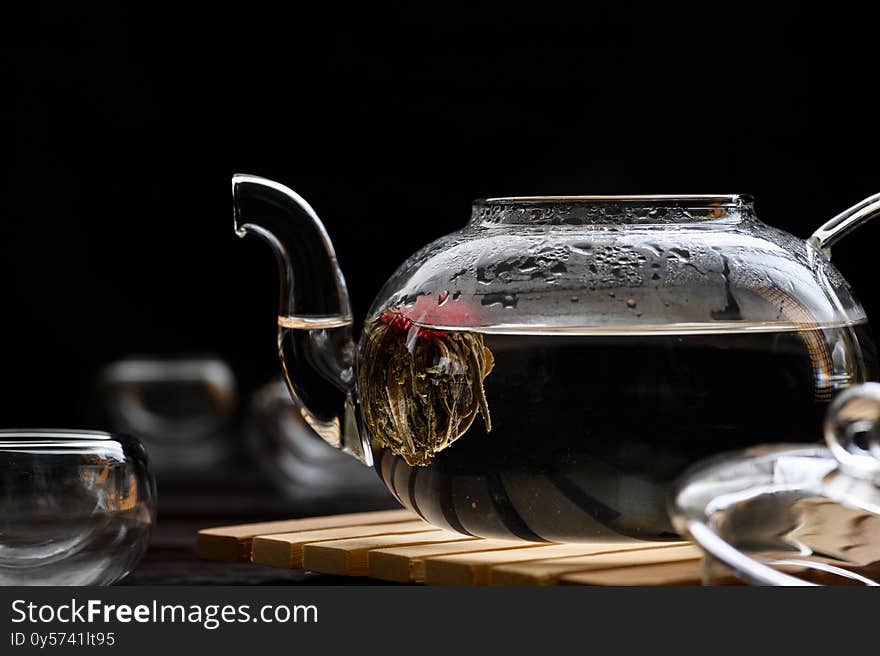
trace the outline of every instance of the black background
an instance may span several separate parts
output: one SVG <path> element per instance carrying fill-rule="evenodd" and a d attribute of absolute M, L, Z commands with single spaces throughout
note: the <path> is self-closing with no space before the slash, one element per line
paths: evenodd
<path fill-rule="evenodd" d="M 277 289 L 274 259 L 262 244 L 233 235 L 229 179 L 235 170 L 260 174 L 288 183 L 312 203 L 329 227 L 360 319 L 386 277 L 416 248 L 465 224 L 472 198 L 495 195 L 622 193 L 752 193 L 762 220 L 804 237 L 830 216 L 880 189 L 874 18 L 834 4 L 763 3 L 760 10 L 706 3 L 699 10 L 652 4 L 541 3 L 472 6 L 457 12 L 448 3 L 372 4 L 353 13 L 341 2 L 316 10 L 303 4 L 144 4 L 87 8 L 81 3 L 38 5 L 2 21 L 4 148 L 7 175 L 0 219 L 0 341 L 3 385 L 0 425 L 89 425 L 93 420 L 93 378 L 100 365 L 126 354 L 218 352 L 231 360 L 246 390 L 278 373 L 274 342 Z M 879 221 L 835 249 L 834 258 L 873 316 L 880 315 L 877 275 Z"/>

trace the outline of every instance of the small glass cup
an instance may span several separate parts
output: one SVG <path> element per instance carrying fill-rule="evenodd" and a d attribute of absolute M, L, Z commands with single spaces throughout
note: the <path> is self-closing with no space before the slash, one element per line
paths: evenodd
<path fill-rule="evenodd" d="M 233 426 L 238 400 L 235 378 L 228 364 L 215 357 L 131 357 L 112 363 L 103 369 L 99 377 L 99 387 L 104 413 L 112 431 L 138 436 L 149 453 L 152 466 L 161 481 L 191 480 L 214 470 L 228 458 L 234 441 Z"/>
<path fill-rule="evenodd" d="M 109 585 L 125 577 L 141 559 L 148 545 L 156 514 L 156 488 L 143 446 L 134 438 L 95 431 L 40 429 L 0 430 L 0 585 Z"/>

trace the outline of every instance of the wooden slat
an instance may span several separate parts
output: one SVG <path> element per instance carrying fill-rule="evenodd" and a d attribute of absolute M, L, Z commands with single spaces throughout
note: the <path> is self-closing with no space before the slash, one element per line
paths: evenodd
<path fill-rule="evenodd" d="M 219 560 L 251 559 L 257 564 L 288 568 L 303 567 L 314 571 L 340 575 L 372 576 L 383 580 L 448 585 L 546 585 L 556 583 L 571 585 L 692 585 L 700 582 L 700 551 L 684 542 L 670 543 L 623 542 L 586 544 L 539 544 L 508 540 L 480 539 L 434 528 L 409 511 L 399 510 L 302 519 L 206 529 L 198 533 L 199 556 Z"/>
<path fill-rule="evenodd" d="M 689 560 L 679 562 L 637 566 L 633 567 L 619 567 L 613 569 L 573 573 L 560 576 L 557 582 L 563 585 L 612 586 L 670 586 L 701 585 L 702 564 L 700 560 Z"/>
<path fill-rule="evenodd" d="M 304 531 L 274 535 L 262 535 L 253 537 L 251 561 L 256 564 L 285 568 L 299 568 L 303 567 L 302 554 L 302 547 L 309 543 L 374 536 L 402 534 L 422 532 L 435 529 L 431 525 L 421 520 L 416 521 L 345 527 Z"/>
<path fill-rule="evenodd" d="M 482 553 L 471 553 L 425 558 L 425 583 L 431 585 L 487 585 L 490 568 L 504 564 L 516 563 L 558 557 L 580 556 L 599 553 L 664 548 L 668 543 L 645 543 L 623 542 L 618 543 L 537 545 L 511 551 L 497 551 Z"/>
<path fill-rule="evenodd" d="M 211 560 L 230 561 L 250 561 L 252 540 L 257 535 L 284 533 L 350 526 L 411 521 L 419 518 L 416 514 L 406 509 L 398 509 L 386 511 L 370 512 L 308 518 L 203 529 L 198 533 L 197 544 L 197 553 L 200 558 Z"/>
<path fill-rule="evenodd" d="M 459 553 L 486 552 L 499 550 L 529 548 L 535 545 L 514 541 L 481 539 L 475 540 L 382 549 L 368 552 L 369 575 L 374 578 L 398 582 L 423 582 L 425 577 L 425 558 Z"/>
<path fill-rule="evenodd" d="M 691 545 L 655 549 L 649 549 L 612 553 L 599 553 L 514 564 L 501 565 L 491 568 L 488 574 L 489 585 L 551 585 L 561 576 L 569 573 L 632 567 L 644 565 L 692 560 L 699 560 L 702 555 L 698 547 Z"/>
<path fill-rule="evenodd" d="M 307 544 L 303 546 L 303 567 L 308 570 L 330 574 L 360 576 L 367 576 L 369 572 L 368 553 L 373 550 L 391 547 L 462 541 L 475 541 L 479 539 L 444 530 L 438 529 L 430 531 L 401 535 L 376 536 Z"/>

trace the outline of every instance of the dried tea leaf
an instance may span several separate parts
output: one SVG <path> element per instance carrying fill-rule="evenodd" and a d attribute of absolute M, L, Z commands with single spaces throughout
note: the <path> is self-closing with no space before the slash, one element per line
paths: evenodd
<path fill-rule="evenodd" d="M 428 465 L 435 455 L 450 445 L 467 431 L 479 413 L 482 417 L 487 432 L 491 431 L 491 420 L 482 382 L 493 368 L 494 359 L 479 333 L 435 330 L 418 326 L 396 313 L 387 312 L 367 324 L 359 380 L 360 397 L 364 421 L 374 440 L 402 457 L 410 465 Z"/>

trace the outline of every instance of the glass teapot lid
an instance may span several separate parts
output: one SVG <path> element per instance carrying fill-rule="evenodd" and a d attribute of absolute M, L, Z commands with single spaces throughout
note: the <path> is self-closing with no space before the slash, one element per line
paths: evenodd
<path fill-rule="evenodd" d="M 672 496 L 670 512 L 677 529 L 697 542 L 706 553 L 704 583 L 728 583 L 732 577 L 757 585 L 792 585 L 847 584 L 880 585 L 880 383 L 870 383 L 852 387 L 839 395 L 829 409 L 825 424 L 826 446 L 810 445 L 764 446 L 721 456 L 693 467 L 681 478 Z"/>

